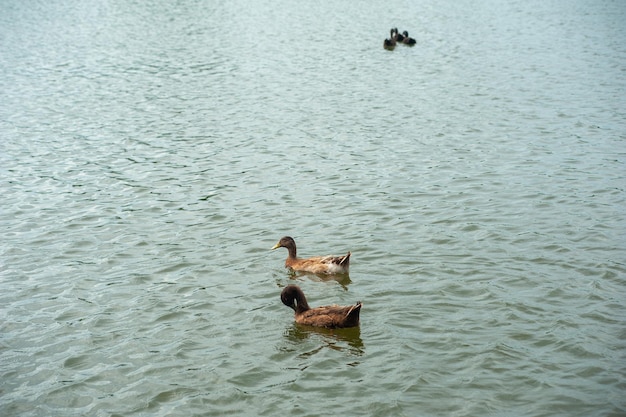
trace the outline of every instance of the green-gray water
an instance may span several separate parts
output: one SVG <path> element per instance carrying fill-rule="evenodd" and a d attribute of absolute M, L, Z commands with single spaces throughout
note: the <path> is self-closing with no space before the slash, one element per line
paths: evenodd
<path fill-rule="evenodd" d="M 626 195 L 626 3 L 619 1 L 417 1 L 367 2 L 64 1 L 36 2 L 7 0 L 0 3 L 0 316 L 0 415 L 5 416 L 315 416 L 338 415 L 405 416 L 614 416 L 626 414 Z M 281 287 L 297 282 L 313 305 L 363 303 L 360 329 L 318 331 L 293 325 L 293 312 L 279 302 Z M 322 280 L 314 276 L 291 277 L 283 267 L 286 250 L 269 251 L 282 235 L 293 235 L 302 256 L 353 253 L 350 278 Z M 385 51 L 381 44 L 392 26 L 408 30 L 418 45 Z"/>

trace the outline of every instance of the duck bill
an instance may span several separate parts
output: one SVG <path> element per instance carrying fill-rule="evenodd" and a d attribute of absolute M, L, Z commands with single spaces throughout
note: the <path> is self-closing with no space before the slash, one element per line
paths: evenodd
<path fill-rule="evenodd" d="M 278 243 L 272 247 L 271 250 L 274 250 L 280 247 L 280 243 Z"/>

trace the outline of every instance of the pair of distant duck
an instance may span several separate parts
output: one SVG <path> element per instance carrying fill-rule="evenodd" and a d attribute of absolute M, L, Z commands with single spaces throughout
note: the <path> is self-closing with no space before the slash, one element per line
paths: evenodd
<path fill-rule="evenodd" d="M 340 306 L 336 305 L 310 308 L 302 291 L 297 285 L 287 285 L 281 293 L 281 302 L 295 311 L 295 321 L 300 324 L 319 327 L 336 328 L 354 327 L 359 325 L 361 304 L 363 303 L 359 302 L 352 306 Z M 318 274 L 348 274 L 351 252 L 341 256 L 320 256 L 302 259 L 297 257 L 296 244 L 293 238 L 285 235 L 272 249 L 283 247 L 288 250 L 288 256 L 285 262 L 285 266 L 294 271 L 308 272 Z"/>
<path fill-rule="evenodd" d="M 415 39 L 411 38 L 406 30 L 400 34 L 397 28 L 392 28 L 390 31 L 390 39 L 385 39 L 383 45 L 385 49 L 392 50 L 394 49 L 397 43 L 400 43 L 408 46 L 412 46 L 416 43 Z"/>

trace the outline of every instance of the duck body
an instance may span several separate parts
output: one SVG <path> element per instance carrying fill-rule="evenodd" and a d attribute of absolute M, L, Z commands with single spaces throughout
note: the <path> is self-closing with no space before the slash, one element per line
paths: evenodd
<path fill-rule="evenodd" d="M 288 236 L 284 236 L 272 249 L 283 247 L 288 249 L 288 256 L 285 262 L 286 267 L 294 271 L 308 272 L 318 274 L 347 274 L 349 271 L 349 266 L 351 253 L 349 251 L 346 255 L 340 256 L 333 256 L 335 255 L 311 257 L 302 259 L 297 257 L 296 245 L 294 239 Z"/>
<path fill-rule="evenodd" d="M 360 310 L 363 304 L 359 302 L 351 306 L 342 306 L 334 305 L 310 308 L 307 302 L 305 295 L 299 287 L 295 285 L 288 285 L 283 290 L 281 294 L 281 301 L 287 306 L 291 308 L 295 311 L 295 321 L 299 324 L 318 327 L 335 328 L 345 328 L 358 326 L 360 321 Z"/>

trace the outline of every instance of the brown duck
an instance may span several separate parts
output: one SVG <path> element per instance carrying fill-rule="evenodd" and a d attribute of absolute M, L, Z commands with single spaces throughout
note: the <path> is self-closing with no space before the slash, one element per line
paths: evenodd
<path fill-rule="evenodd" d="M 339 306 L 335 305 L 310 308 L 307 302 L 305 295 L 299 287 L 295 285 L 288 285 L 283 290 L 281 294 L 281 301 L 287 306 L 292 308 L 295 312 L 295 321 L 300 324 L 319 327 L 334 328 L 339 328 L 354 327 L 359 325 L 360 315 L 360 310 L 363 304 L 359 302 L 352 306 Z"/>
<path fill-rule="evenodd" d="M 285 262 L 285 266 L 295 271 L 309 272 L 319 274 L 346 274 L 349 272 L 350 252 L 343 256 L 320 256 L 303 259 L 297 258 L 296 244 L 293 238 L 285 236 L 271 249 L 273 250 L 282 247 L 287 248 L 288 252 L 288 256 Z"/>

